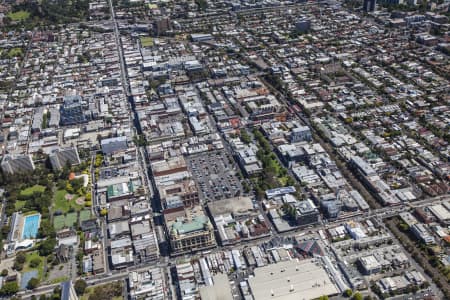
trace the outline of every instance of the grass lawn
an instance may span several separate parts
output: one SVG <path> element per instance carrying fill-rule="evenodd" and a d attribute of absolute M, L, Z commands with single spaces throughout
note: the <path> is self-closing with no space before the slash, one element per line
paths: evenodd
<path fill-rule="evenodd" d="M 148 47 L 153 46 L 153 38 L 149 37 L 140 37 L 141 45 L 143 47 Z"/>
<path fill-rule="evenodd" d="M 45 258 L 40 257 L 38 253 L 39 252 L 30 252 L 26 254 L 26 261 L 23 268 L 22 273 L 25 273 L 33 270 L 37 270 L 38 272 L 38 279 L 41 280 L 42 280 L 43 276 L 43 264 L 44 266 L 43 259 Z M 41 262 L 40 263 L 37 268 L 31 268 L 30 265 L 29 266 L 31 260 L 35 259 L 36 258 L 40 259 Z"/>
<path fill-rule="evenodd" d="M 44 192 L 46 188 L 44 186 L 38 185 L 34 185 L 34 186 L 27 188 L 21 191 L 20 190 L 20 195 L 25 196 L 29 196 L 33 195 L 34 192 Z"/>
<path fill-rule="evenodd" d="M 56 278 L 52 280 L 51 279 L 51 284 L 54 284 L 63 282 L 68 280 L 70 278 L 67 276 L 64 276 Z"/>
<path fill-rule="evenodd" d="M 95 288 L 99 286 L 93 286 L 95 287 L 90 287 L 86 288 L 85 292 L 81 297 L 80 295 L 79 300 L 88 300 L 90 295 L 93 294 Z M 124 298 L 121 296 L 114 296 L 109 299 L 113 300 L 121 300 Z"/>
<path fill-rule="evenodd" d="M 54 210 L 56 211 L 60 211 L 63 213 L 67 213 L 71 207 L 77 211 L 80 211 L 83 207 L 83 206 L 76 204 L 75 200 L 78 198 L 78 195 L 74 195 L 72 199 L 70 201 L 65 198 L 67 191 L 65 190 L 57 190 L 55 194 L 54 203 Z"/>
<path fill-rule="evenodd" d="M 28 11 L 21 10 L 13 13 L 9 13 L 8 16 L 12 21 L 20 21 L 25 20 L 29 18 L 30 14 Z"/>
<path fill-rule="evenodd" d="M 59 230 L 65 227 L 72 227 L 77 221 L 77 213 L 75 212 L 71 213 L 69 213 L 65 216 L 63 215 L 55 216 L 53 220 L 54 221 L 53 225 L 54 225 L 55 230 Z"/>
<path fill-rule="evenodd" d="M 18 211 L 19 211 L 25 206 L 26 202 L 27 201 L 16 200 L 15 205 L 15 210 Z"/>

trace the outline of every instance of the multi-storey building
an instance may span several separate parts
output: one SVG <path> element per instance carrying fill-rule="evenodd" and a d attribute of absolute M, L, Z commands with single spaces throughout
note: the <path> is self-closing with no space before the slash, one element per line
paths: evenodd
<path fill-rule="evenodd" d="M 217 245 L 214 237 L 214 230 L 209 218 L 205 215 L 200 206 L 195 207 L 190 209 L 186 209 L 182 207 L 164 211 L 164 216 L 169 234 L 170 244 L 172 252 L 175 255 L 198 251 L 214 247 Z"/>
<path fill-rule="evenodd" d="M 188 179 L 169 185 L 160 186 L 158 189 L 161 201 L 165 208 L 172 208 L 171 204 L 175 198 L 180 200 L 183 203 L 184 207 L 192 207 L 200 202 L 199 195 L 197 187 L 195 183 L 192 179 Z"/>
<path fill-rule="evenodd" d="M 68 96 L 64 98 L 64 102 L 60 109 L 60 124 L 65 126 L 66 125 L 72 125 L 84 123 L 88 121 L 86 114 L 87 108 L 87 104 L 83 100 L 81 96 Z"/>
<path fill-rule="evenodd" d="M 31 156 L 29 155 L 12 155 L 8 154 L 6 155 L 5 155 L 1 163 L 1 167 L 4 173 L 10 174 L 21 173 L 29 172 L 34 170 L 35 166 Z"/>
<path fill-rule="evenodd" d="M 76 147 L 69 147 L 67 148 L 61 148 L 54 151 L 49 155 L 50 162 L 52 166 L 53 169 L 58 170 L 62 168 L 67 164 L 74 165 L 80 164 L 80 160 L 77 149 Z"/>

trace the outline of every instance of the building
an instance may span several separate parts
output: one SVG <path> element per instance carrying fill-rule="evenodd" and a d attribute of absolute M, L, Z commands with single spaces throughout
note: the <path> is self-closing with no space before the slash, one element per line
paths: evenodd
<path fill-rule="evenodd" d="M 298 19 L 295 25 L 296 31 L 301 33 L 305 33 L 309 32 L 309 31 L 311 27 L 311 22 L 309 19 L 305 18 L 302 18 Z"/>
<path fill-rule="evenodd" d="M 166 160 L 152 162 L 151 166 L 153 175 L 155 177 L 160 177 L 170 175 L 181 172 L 186 172 L 187 174 L 187 166 L 186 162 L 182 156 L 178 157 L 174 157 Z"/>
<path fill-rule="evenodd" d="M 216 275 L 212 276 L 213 284 L 209 285 L 199 288 L 200 299 L 205 300 L 233 300 L 233 296 L 231 292 L 231 287 L 227 275 L 223 274 L 224 273 L 220 273 Z"/>
<path fill-rule="evenodd" d="M 310 128 L 307 126 L 300 126 L 293 129 L 292 130 L 290 138 L 290 142 L 293 143 L 304 141 L 310 141 L 312 140 L 312 136 Z"/>
<path fill-rule="evenodd" d="M 133 252 L 132 243 L 131 239 L 127 236 L 122 238 L 111 241 L 110 246 L 110 261 L 112 266 L 116 269 L 121 269 L 133 264 L 134 262 L 134 257 Z"/>
<path fill-rule="evenodd" d="M 376 171 L 362 158 L 358 156 L 354 156 L 352 157 L 351 158 L 351 164 L 358 170 L 361 175 L 366 176 L 372 176 L 377 175 Z"/>
<path fill-rule="evenodd" d="M 238 162 L 240 166 L 247 175 L 253 175 L 259 173 L 263 170 L 262 164 L 257 157 L 256 153 L 257 153 L 258 148 L 254 145 L 247 145 L 249 146 L 245 146 L 235 152 L 238 159 Z"/>
<path fill-rule="evenodd" d="M 171 249 L 174 254 L 182 254 L 211 248 L 216 246 L 216 242 L 214 236 L 214 229 L 209 219 L 203 212 L 199 206 L 197 206 L 191 209 L 185 209 L 182 207 L 164 211 L 164 217 L 166 222 L 166 226 L 168 229 Z"/>
<path fill-rule="evenodd" d="M 248 279 L 249 288 L 255 300 L 283 299 L 285 300 L 310 299 L 314 299 L 324 295 L 331 296 L 341 293 L 334 283 L 335 280 L 330 278 L 331 273 L 327 273 L 322 264 L 316 259 L 305 259 L 303 260 L 292 260 L 282 261 L 272 264 L 254 269 L 254 276 Z"/>
<path fill-rule="evenodd" d="M 90 257 L 92 261 L 92 272 L 93 274 L 97 274 L 104 273 L 105 271 L 105 261 L 104 252 L 102 247 L 100 244 L 100 247 L 92 252 L 92 253 Z"/>
<path fill-rule="evenodd" d="M 322 200 L 321 202 L 321 206 L 327 218 L 333 219 L 338 218 L 341 211 L 342 206 L 340 202 L 336 199 L 328 199 L 326 200 Z"/>
<path fill-rule="evenodd" d="M 202 42 L 209 41 L 213 39 L 213 36 L 210 34 L 191 34 L 191 38 L 193 42 Z"/>
<path fill-rule="evenodd" d="M 130 272 L 128 276 L 129 291 L 129 295 L 131 300 L 139 300 L 143 299 L 150 300 L 165 299 L 166 297 L 164 274 L 160 268 L 151 268 L 142 272 L 134 271 Z"/>
<path fill-rule="evenodd" d="M 119 152 L 124 151 L 128 149 L 127 137 L 125 136 L 121 136 L 117 137 L 111 138 L 101 140 L 101 144 L 102 152 L 107 155 L 112 154 Z"/>
<path fill-rule="evenodd" d="M 172 29 L 172 25 L 170 19 L 166 17 L 162 17 L 157 19 L 154 21 L 154 26 L 156 35 L 164 35 L 166 32 L 171 30 Z"/>
<path fill-rule="evenodd" d="M 89 120 L 88 115 L 89 110 L 86 102 L 84 102 L 81 96 L 66 96 L 63 103 L 60 108 L 60 125 L 66 126 L 67 125 L 73 125 L 85 123 Z"/>
<path fill-rule="evenodd" d="M 199 195 L 197 187 L 195 183 L 192 179 L 188 179 L 169 185 L 163 185 L 158 187 L 159 195 L 164 208 L 172 208 L 182 201 L 183 207 L 191 207 L 195 205 L 199 204 Z"/>
<path fill-rule="evenodd" d="M 437 220 L 443 224 L 447 225 L 450 224 L 450 212 L 449 207 L 450 209 L 450 203 L 448 202 L 444 202 L 443 204 L 439 204 L 435 205 L 429 207 L 430 212 L 435 216 Z"/>
<path fill-rule="evenodd" d="M 61 285 L 61 300 L 77 300 L 79 299 L 76 293 L 73 285 L 71 280 L 67 280 L 69 281 L 62 282 Z"/>
<path fill-rule="evenodd" d="M 433 244 L 436 242 L 434 238 L 431 234 L 427 229 L 424 224 L 420 223 L 419 223 L 412 225 L 410 228 L 415 237 L 422 241 L 423 243 L 428 244 Z"/>
<path fill-rule="evenodd" d="M 359 264 L 364 271 L 365 274 L 368 275 L 375 274 L 381 272 L 382 268 L 381 264 L 378 261 L 374 255 L 370 255 L 365 257 L 360 257 L 358 260 Z"/>
<path fill-rule="evenodd" d="M 233 244 L 238 242 L 242 239 L 249 239 L 256 238 L 270 234 L 269 228 L 264 218 L 254 206 L 251 197 L 234 197 L 215 201 L 208 202 L 208 209 L 216 227 L 216 237 L 218 237 L 223 245 L 228 244 Z"/>
<path fill-rule="evenodd" d="M 304 200 L 306 201 L 302 201 L 295 203 L 295 207 L 297 212 L 296 215 L 296 219 L 297 225 L 302 226 L 310 225 L 315 224 L 319 221 L 319 211 L 316 207 L 311 200 Z"/>
<path fill-rule="evenodd" d="M 68 147 L 66 148 L 62 148 L 54 150 L 49 156 L 49 159 L 53 169 L 55 170 L 59 170 L 63 168 L 66 164 L 73 165 L 77 165 L 81 163 L 78 152 L 76 147 Z"/>
<path fill-rule="evenodd" d="M 59 231 L 56 234 L 58 242 L 58 246 L 62 245 L 71 246 L 76 246 L 78 242 L 78 236 L 76 232 L 72 229 L 63 229 Z"/>
<path fill-rule="evenodd" d="M 297 241 L 297 248 L 302 254 L 306 254 L 312 257 L 317 256 L 323 256 L 326 254 L 325 253 L 322 247 L 318 241 L 313 239 L 308 240 L 304 240 L 299 238 Z"/>
<path fill-rule="evenodd" d="M 14 155 L 9 154 L 5 155 L 1 163 L 1 167 L 3 172 L 7 174 L 23 173 L 30 172 L 34 171 L 35 167 L 34 163 L 32 159 L 31 155 Z"/>
<path fill-rule="evenodd" d="M 363 0 L 363 10 L 366 12 L 374 12 L 375 10 L 376 4 L 376 0 Z"/>
<path fill-rule="evenodd" d="M 265 193 L 267 198 L 270 199 L 274 198 L 275 197 L 282 196 L 288 194 L 295 193 L 296 191 L 295 187 L 293 186 L 285 186 L 287 187 L 273 188 L 275 189 L 266 190 Z"/>

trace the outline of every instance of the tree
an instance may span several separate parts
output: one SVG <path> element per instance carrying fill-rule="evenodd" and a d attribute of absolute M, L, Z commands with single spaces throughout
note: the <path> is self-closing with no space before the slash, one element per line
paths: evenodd
<path fill-rule="evenodd" d="M 31 268 L 35 268 L 39 266 L 41 262 L 40 258 L 36 258 L 38 257 L 34 258 L 30 261 L 29 265 Z"/>
<path fill-rule="evenodd" d="M 26 256 L 24 252 L 21 252 L 17 253 L 15 261 L 20 264 L 24 264 L 26 260 Z"/>
<path fill-rule="evenodd" d="M 71 184 L 69 182 L 66 184 L 66 188 L 65 188 L 68 193 L 73 193 L 74 191 L 74 190 Z"/>
<path fill-rule="evenodd" d="M 80 279 L 76 281 L 74 285 L 74 288 L 78 296 L 79 296 L 83 295 L 87 286 L 87 283 L 82 279 Z"/>
<path fill-rule="evenodd" d="M 6 225 L 1 228 L 1 233 L 3 236 L 7 236 L 10 230 L 10 226 Z"/>
<path fill-rule="evenodd" d="M 24 265 L 15 261 L 13 267 L 15 270 L 20 271 L 22 270 Z"/>
<path fill-rule="evenodd" d="M 4 284 L 0 290 L 0 294 L 4 296 L 7 296 L 12 295 L 18 292 L 19 288 L 19 287 L 16 281 L 12 281 L 14 282 L 8 282 Z"/>
<path fill-rule="evenodd" d="M 39 282 L 39 279 L 38 279 L 34 277 L 30 279 L 27 284 L 27 289 L 33 290 L 34 289 L 38 286 Z"/>
<path fill-rule="evenodd" d="M 243 130 L 240 130 L 240 135 L 241 133 L 240 137 L 243 142 L 247 144 L 251 143 L 251 138 L 248 133 L 245 129 L 241 129 Z"/>
<path fill-rule="evenodd" d="M 350 297 L 352 296 L 353 292 L 351 289 L 348 289 L 344 291 L 344 295 L 349 298 Z"/>
<path fill-rule="evenodd" d="M 6 277 L 8 274 L 8 270 L 7 269 L 3 269 L 1 273 L 2 278 L 3 277 Z"/>
<path fill-rule="evenodd" d="M 56 233 L 54 228 L 50 221 L 48 220 L 42 220 L 40 224 L 40 227 L 38 231 L 38 237 L 42 238 L 49 237 L 56 237 Z"/>
<path fill-rule="evenodd" d="M 52 254 L 55 248 L 56 244 L 56 239 L 52 238 L 48 238 L 48 239 L 42 242 L 39 247 L 39 255 L 42 256 L 46 256 Z"/>
<path fill-rule="evenodd" d="M 363 295 L 362 297 L 361 293 L 357 292 L 353 295 L 353 298 L 351 299 L 356 300 L 363 300 Z"/>

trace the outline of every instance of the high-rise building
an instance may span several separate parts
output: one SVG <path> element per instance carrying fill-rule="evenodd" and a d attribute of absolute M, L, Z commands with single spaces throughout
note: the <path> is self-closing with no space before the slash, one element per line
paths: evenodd
<path fill-rule="evenodd" d="M 8 174 L 23 173 L 33 171 L 35 168 L 31 155 L 16 155 L 8 154 L 6 155 L 5 155 L 1 163 L 1 167 L 4 173 Z"/>
<path fill-rule="evenodd" d="M 165 34 L 168 31 L 172 29 L 172 27 L 170 19 L 166 17 L 162 18 L 159 18 L 154 21 L 154 25 L 155 31 L 158 36 L 161 35 Z"/>
<path fill-rule="evenodd" d="M 363 0 L 363 10 L 367 12 L 374 12 L 375 10 L 376 4 L 376 0 Z"/>
<path fill-rule="evenodd" d="M 300 18 L 302 19 L 298 19 L 295 25 L 296 31 L 302 33 L 307 33 L 310 29 L 311 25 L 311 21 L 309 19 L 305 18 Z"/>
<path fill-rule="evenodd" d="M 88 107 L 87 103 L 84 102 L 81 96 L 64 96 L 64 102 L 60 108 L 60 125 L 74 125 L 84 123 L 88 121 L 87 115 Z"/>
<path fill-rule="evenodd" d="M 65 148 L 61 148 L 53 151 L 49 156 L 50 162 L 52 166 L 53 169 L 57 170 L 61 169 L 68 163 L 71 165 L 75 165 L 80 164 L 80 160 L 77 149 L 76 147 L 69 147 Z"/>

